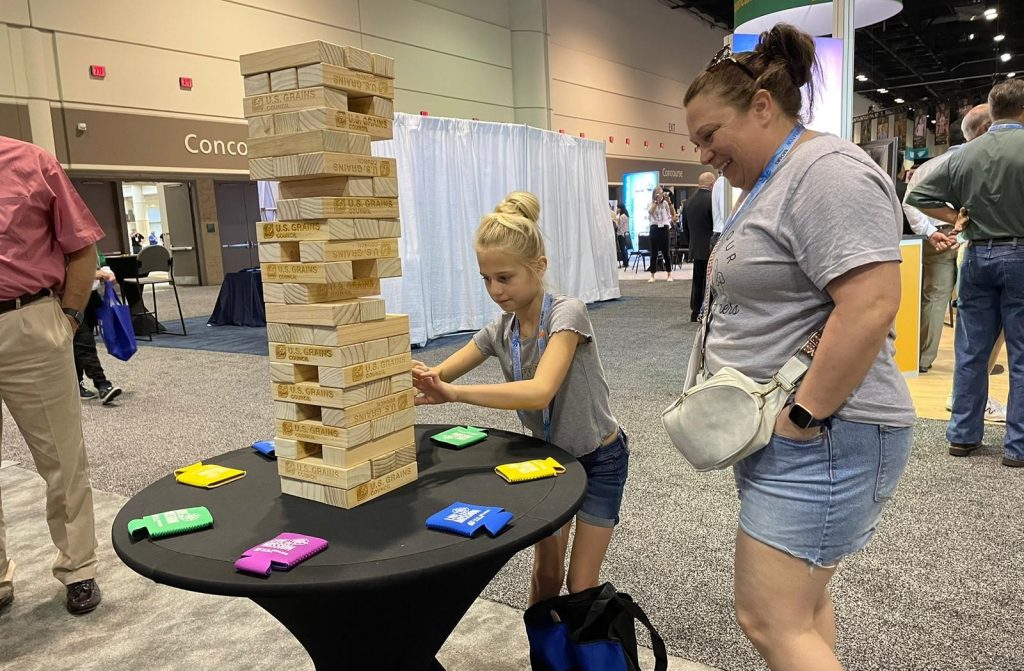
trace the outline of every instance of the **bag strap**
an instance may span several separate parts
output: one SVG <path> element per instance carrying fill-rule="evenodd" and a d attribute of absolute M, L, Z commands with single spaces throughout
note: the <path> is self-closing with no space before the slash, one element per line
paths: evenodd
<path fill-rule="evenodd" d="M 605 612 L 612 601 L 616 601 L 619 606 L 636 620 L 642 623 L 650 634 L 655 661 L 654 671 L 667 671 L 668 666 L 667 651 L 663 640 L 643 610 L 631 598 L 625 598 L 618 593 L 611 583 L 605 583 L 592 604 L 583 624 L 571 634 L 571 638 L 577 639 L 580 633 L 588 628 Z"/>

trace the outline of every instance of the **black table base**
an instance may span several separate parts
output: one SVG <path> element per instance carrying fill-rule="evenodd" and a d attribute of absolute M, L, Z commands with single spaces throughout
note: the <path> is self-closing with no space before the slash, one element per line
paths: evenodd
<path fill-rule="evenodd" d="M 254 601 L 281 622 L 305 648 L 319 671 L 382 669 L 397 671 L 445 671 L 435 656 L 480 593 L 512 556 L 513 552 L 507 555 L 453 570 L 448 576 L 437 576 L 431 580 L 396 584 L 370 590 L 297 597 L 251 597 Z"/>

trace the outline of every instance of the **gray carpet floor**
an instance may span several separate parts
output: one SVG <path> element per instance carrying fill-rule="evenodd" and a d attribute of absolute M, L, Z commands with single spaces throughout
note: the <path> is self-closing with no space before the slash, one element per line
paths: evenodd
<path fill-rule="evenodd" d="M 944 422 L 920 420 L 916 427 L 914 453 L 906 475 L 872 545 L 842 565 L 832 585 L 839 623 L 838 653 L 850 671 L 873 669 L 942 670 L 1022 670 L 1024 657 L 1016 622 L 1024 608 L 1022 472 L 998 465 L 1003 427 L 988 427 L 984 449 L 967 459 L 952 459 L 945 454 Z M 623 513 L 603 574 L 646 608 L 674 654 L 728 671 L 765 668 L 738 629 L 733 615 L 731 561 L 738 505 L 730 473 L 695 474 L 677 456 L 660 427 L 658 416 L 680 388 L 694 328 L 687 320 L 689 282 L 663 283 L 622 282 L 623 299 L 593 307 L 592 316 L 613 395 L 613 410 L 632 437 L 633 454 Z M 272 426 L 266 358 L 262 356 L 145 347 L 127 364 L 103 357 L 110 378 L 127 389 L 115 407 L 85 403 L 83 419 L 96 488 L 126 497 L 178 466 L 268 437 Z M 419 408 L 417 421 L 463 423 L 521 430 L 514 413 L 460 406 Z M 527 551 L 516 557 L 485 591 L 483 597 L 519 608 L 524 607 L 531 555 Z M 3 457 L 31 468 L 31 461 L 13 422 L 5 415 Z M 463 336 L 440 340 L 413 355 L 434 364 L 466 341 Z M 500 380 L 496 364 L 489 362 L 467 377 L 467 382 Z M 200 288 L 194 295 L 209 303 L 210 288 Z M 179 288 L 187 305 L 193 290 Z M 40 519 L 36 540 L 46 540 Z"/>

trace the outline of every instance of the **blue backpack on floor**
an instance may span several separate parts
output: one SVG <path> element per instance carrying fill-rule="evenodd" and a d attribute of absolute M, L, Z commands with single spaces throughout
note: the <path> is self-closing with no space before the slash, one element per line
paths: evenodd
<path fill-rule="evenodd" d="M 643 611 L 628 594 L 618 592 L 609 582 L 578 593 L 552 598 L 533 605 L 523 614 L 530 645 L 530 658 L 533 671 L 640 671 L 635 628 L 636 620 L 644 625 L 650 633 L 655 659 L 655 671 L 666 671 L 668 663 L 664 642 Z"/>

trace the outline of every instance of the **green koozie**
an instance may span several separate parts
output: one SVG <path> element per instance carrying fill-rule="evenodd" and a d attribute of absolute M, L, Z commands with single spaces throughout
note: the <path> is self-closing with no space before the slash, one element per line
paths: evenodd
<path fill-rule="evenodd" d="M 213 526 L 213 517 L 206 507 L 202 506 L 170 511 L 150 515 L 129 521 L 128 530 L 133 539 L 137 540 L 148 536 L 152 539 L 181 534 L 208 528 Z"/>
<path fill-rule="evenodd" d="M 452 446 L 458 449 L 483 441 L 487 438 L 486 432 L 478 428 L 469 426 L 461 427 L 457 426 L 431 436 L 431 440 Z"/>

